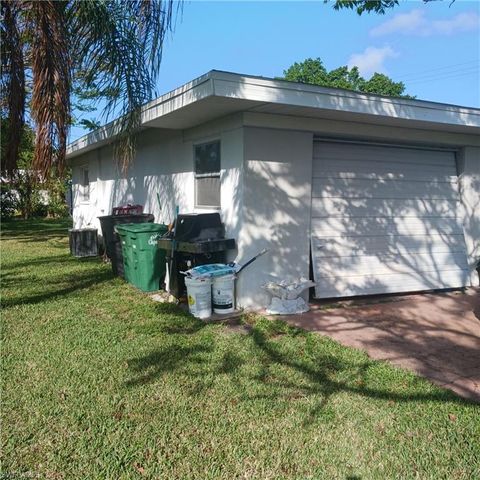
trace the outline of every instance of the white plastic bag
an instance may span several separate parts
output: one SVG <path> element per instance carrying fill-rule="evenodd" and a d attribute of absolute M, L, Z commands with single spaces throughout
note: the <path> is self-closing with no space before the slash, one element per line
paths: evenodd
<path fill-rule="evenodd" d="M 277 297 L 272 297 L 271 303 L 266 310 L 267 313 L 273 315 L 283 315 L 303 313 L 309 311 L 309 306 L 302 297 L 295 299 L 290 300 L 286 299 L 281 299 Z"/>
<path fill-rule="evenodd" d="M 263 288 L 265 289 L 275 297 L 283 299 L 292 300 L 298 298 L 303 291 L 315 285 L 315 283 L 309 280 L 301 278 L 293 281 L 282 280 L 281 282 L 269 282 L 264 284 Z"/>
<path fill-rule="evenodd" d="M 283 280 L 279 282 L 269 282 L 263 285 L 263 288 L 269 292 L 272 296 L 271 304 L 267 308 L 267 313 L 279 315 L 303 313 L 308 311 L 309 307 L 307 303 L 304 299 L 300 297 L 301 293 L 305 290 L 315 285 L 315 283 L 304 278 L 300 278 L 300 279 L 292 281 Z"/>

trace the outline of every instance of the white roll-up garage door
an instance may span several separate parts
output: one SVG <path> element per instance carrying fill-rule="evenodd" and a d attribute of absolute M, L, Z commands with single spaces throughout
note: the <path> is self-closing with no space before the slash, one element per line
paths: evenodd
<path fill-rule="evenodd" d="M 461 287 L 466 285 L 468 274 L 465 240 L 459 217 L 459 201 L 455 152 L 377 145 L 315 141 L 314 145 L 311 224 L 313 272 L 316 283 L 315 296 L 319 298 L 338 297 Z"/>

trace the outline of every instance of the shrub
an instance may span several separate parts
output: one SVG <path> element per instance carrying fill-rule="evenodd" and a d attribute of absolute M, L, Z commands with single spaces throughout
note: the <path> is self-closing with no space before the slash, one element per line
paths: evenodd
<path fill-rule="evenodd" d="M 16 193 L 12 189 L 6 185 L 2 184 L 1 189 L 0 197 L 1 205 L 1 219 L 6 220 L 11 219 L 15 214 L 18 207 L 18 197 Z"/>
<path fill-rule="evenodd" d="M 46 185 L 46 190 L 48 197 L 47 201 L 48 205 L 47 208 L 48 216 L 53 217 L 64 217 L 68 216 L 69 212 L 69 208 L 66 202 L 66 194 L 68 186 L 68 182 L 62 179 L 55 178 L 51 178 Z"/>

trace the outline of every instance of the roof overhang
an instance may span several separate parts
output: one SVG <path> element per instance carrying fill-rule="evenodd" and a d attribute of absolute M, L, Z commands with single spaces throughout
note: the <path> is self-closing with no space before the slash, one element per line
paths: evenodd
<path fill-rule="evenodd" d="M 470 108 L 433 102 L 366 94 L 351 91 L 217 71 L 212 71 L 144 105 L 142 109 L 142 128 L 186 129 L 214 119 L 238 112 L 253 112 L 359 122 L 381 125 L 388 125 L 469 134 L 480 134 L 480 109 Z M 110 143 L 118 130 L 118 122 L 115 121 L 69 144 L 67 151 L 67 158 L 72 158 Z"/>

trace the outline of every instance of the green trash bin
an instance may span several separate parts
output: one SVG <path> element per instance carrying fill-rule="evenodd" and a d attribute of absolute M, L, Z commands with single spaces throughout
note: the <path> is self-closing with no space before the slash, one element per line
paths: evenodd
<path fill-rule="evenodd" d="M 157 244 L 158 239 L 166 233 L 168 229 L 167 225 L 152 223 L 137 223 L 135 224 L 127 224 L 117 225 L 115 228 L 121 239 L 124 262 L 125 278 L 128 282 L 145 292 L 155 291 L 159 289 L 161 281 L 165 274 L 165 251 L 158 249 Z"/>

